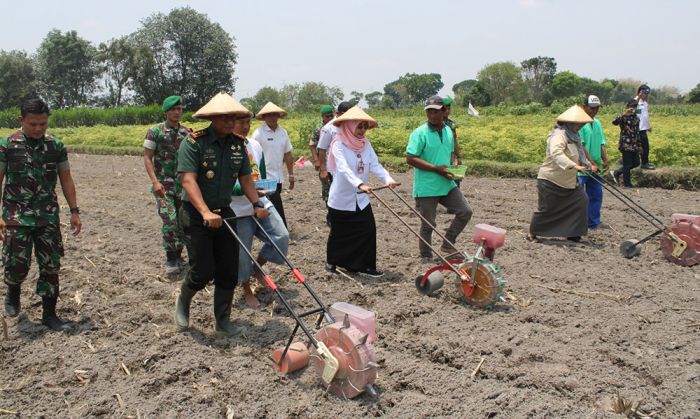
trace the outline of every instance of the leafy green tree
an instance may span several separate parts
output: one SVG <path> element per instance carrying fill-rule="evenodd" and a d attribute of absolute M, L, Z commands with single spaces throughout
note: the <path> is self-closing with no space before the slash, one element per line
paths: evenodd
<path fill-rule="evenodd" d="M 242 99 L 241 103 L 253 112 L 257 112 L 263 106 L 268 102 L 272 102 L 284 108 L 287 104 L 280 91 L 270 86 L 266 86 L 258 90 L 258 91 L 253 97 Z"/>
<path fill-rule="evenodd" d="M 478 81 L 474 79 L 467 79 L 453 85 L 452 89 L 453 93 L 456 97 L 461 96 L 467 93 Z"/>
<path fill-rule="evenodd" d="M 521 62 L 521 69 L 522 75 L 528 86 L 532 99 L 540 103 L 546 104 L 550 104 L 552 100 L 552 95 L 550 90 L 552 81 L 556 73 L 557 66 L 555 58 L 538 56 L 525 60 Z"/>
<path fill-rule="evenodd" d="M 344 95 L 341 89 L 337 87 L 329 87 L 320 82 L 304 82 L 301 86 L 296 97 L 296 104 L 293 108 L 300 111 L 307 111 L 316 110 L 325 104 L 329 104 L 334 105 L 342 100 Z"/>
<path fill-rule="evenodd" d="M 475 106 L 488 106 L 492 104 L 492 100 L 490 95 L 483 83 L 479 81 L 470 88 L 467 93 L 461 96 L 458 96 L 458 103 L 467 108 L 470 102 Z"/>
<path fill-rule="evenodd" d="M 688 103 L 700 103 L 700 83 L 698 83 L 698 85 L 689 92 L 686 99 Z"/>
<path fill-rule="evenodd" d="M 364 97 L 364 94 L 360 92 L 356 91 L 351 91 L 350 96 L 351 94 L 351 98 L 350 101 L 353 105 L 357 105 Z"/>
<path fill-rule="evenodd" d="M 61 32 L 55 29 L 48 33 L 38 48 L 36 56 L 36 68 L 41 91 L 48 101 L 56 108 L 73 107 L 87 104 L 94 87 L 94 82 L 97 76 L 96 55 L 96 49 L 86 40 L 79 37 L 76 31 Z"/>
<path fill-rule="evenodd" d="M 13 51 L 0 51 L 0 109 L 4 109 L 12 107 L 19 107 L 24 100 L 31 97 L 37 96 L 36 87 L 36 77 L 33 68 L 33 62 L 24 51 L 11 50 Z"/>
<path fill-rule="evenodd" d="M 629 79 L 611 80 L 609 81 L 613 84 L 613 88 L 611 92 L 610 99 L 610 103 L 625 103 L 636 95 L 636 91 L 639 85 L 641 85 L 641 81 L 633 79 Z"/>
<path fill-rule="evenodd" d="M 106 94 L 103 99 L 105 105 L 110 106 L 121 106 L 127 90 L 131 83 L 136 63 L 136 47 L 132 45 L 128 37 L 124 36 L 119 38 L 111 40 L 98 46 L 97 60 L 99 64 L 99 68 L 102 72 Z"/>
<path fill-rule="evenodd" d="M 172 9 L 169 14 L 156 13 L 142 21 L 142 26 L 132 36 L 133 43 L 142 47 L 137 55 L 136 72 L 134 79 L 134 90 L 144 103 L 158 103 L 165 97 L 174 94 L 182 95 L 188 108 L 198 108 L 219 91 L 235 91 L 234 69 L 237 59 L 233 38 L 217 23 L 211 22 L 207 15 L 200 13 L 189 7 Z"/>
<path fill-rule="evenodd" d="M 374 109 L 381 108 L 382 100 L 383 96 L 382 92 L 376 91 L 372 91 L 374 92 L 367 93 L 364 97 L 365 101 L 366 101 L 368 106 L 370 109 Z"/>
<path fill-rule="evenodd" d="M 280 90 L 281 98 L 282 96 L 281 102 L 286 105 L 279 105 L 291 109 L 296 109 L 298 105 L 298 99 L 301 88 L 301 84 L 288 84 L 283 86 Z"/>
<path fill-rule="evenodd" d="M 552 93 L 555 98 L 562 98 L 579 95 L 583 95 L 584 83 L 581 77 L 570 71 L 563 71 L 555 75 L 552 81 Z"/>
<path fill-rule="evenodd" d="M 388 104 L 390 100 L 384 98 L 391 97 L 391 101 L 395 107 L 411 107 L 423 103 L 428 97 L 437 93 L 444 85 L 441 79 L 441 75 L 436 73 L 422 74 L 408 73 L 398 79 L 384 86 L 384 96 L 383 100 Z"/>
<path fill-rule="evenodd" d="M 520 68 L 511 62 L 497 62 L 499 63 L 488 64 L 480 70 L 477 77 L 490 97 L 492 104 L 509 103 L 524 103 L 529 101 L 527 87 L 522 77 Z"/>

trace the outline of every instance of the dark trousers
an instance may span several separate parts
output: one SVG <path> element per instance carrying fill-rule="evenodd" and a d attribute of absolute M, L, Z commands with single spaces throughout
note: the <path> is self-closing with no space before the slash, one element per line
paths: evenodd
<path fill-rule="evenodd" d="M 640 162 L 639 152 L 635 151 L 622 151 L 623 167 L 615 171 L 614 174 L 616 178 L 621 174 L 623 175 L 624 186 L 632 187 L 631 178 L 631 170 L 634 168 L 639 166 Z"/>
<path fill-rule="evenodd" d="M 204 226 L 202 217 L 189 202 L 185 202 L 180 211 L 179 217 L 186 237 L 190 267 L 186 280 L 190 288 L 196 291 L 201 290 L 213 280 L 216 287 L 223 289 L 232 290 L 237 285 L 238 259 L 238 243 L 226 226 L 222 224 L 221 228 L 215 229 Z M 233 217 L 235 213 L 229 208 L 222 208 L 220 214 L 222 218 Z M 229 221 L 235 229 L 235 220 Z"/>
<path fill-rule="evenodd" d="M 646 129 L 642 131 L 639 131 L 639 135 L 641 144 L 641 164 L 646 166 L 649 162 L 649 142 L 647 133 Z"/>
<path fill-rule="evenodd" d="M 270 200 L 280 216 L 286 228 L 288 227 L 287 222 L 285 216 L 283 205 L 281 197 L 282 184 L 278 182 L 275 192 L 272 194 L 268 195 L 268 199 Z"/>

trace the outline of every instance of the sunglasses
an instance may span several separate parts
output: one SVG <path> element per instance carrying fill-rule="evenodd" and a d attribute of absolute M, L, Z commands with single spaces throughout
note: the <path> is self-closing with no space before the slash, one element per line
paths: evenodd
<path fill-rule="evenodd" d="M 365 130 L 369 129 L 370 126 L 369 123 L 362 123 L 358 125 L 357 128 Z"/>

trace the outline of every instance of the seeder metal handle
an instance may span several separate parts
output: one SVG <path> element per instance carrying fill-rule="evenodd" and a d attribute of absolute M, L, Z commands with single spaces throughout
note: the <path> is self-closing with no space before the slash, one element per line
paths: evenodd
<path fill-rule="evenodd" d="M 257 218 L 253 216 L 253 220 L 258 228 L 261 230 L 268 241 L 282 258 L 291 270 L 294 277 L 297 282 L 303 285 L 322 310 L 324 315 L 333 323 L 336 321 L 326 306 L 320 299 L 313 289 L 307 284 L 304 276 L 293 264 L 286 256 L 257 219 Z M 322 318 L 320 318 L 318 322 L 317 327 L 321 324 Z"/>
<path fill-rule="evenodd" d="M 229 218 L 224 218 L 223 223 L 255 265 L 263 274 L 263 278 L 268 287 L 275 293 L 293 318 L 297 324 L 297 327 L 301 328 L 308 338 L 313 346 L 318 349 L 319 343 L 303 322 L 301 318 L 293 309 L 290 304 L 278 288 L 276 284 L 269 275 L 267 271 L 259 264 L 252 253 L 242 242 L 235 230 L 228 221 L 236 217 L 231 217 Z M 288 348 L 293 338 L 296 331 L 295 327 L 295 331 L 292 335 L 286 349 Z M 280 359 L 283 359 L 286 352 L 286 350 L 285 351 Z"/>
<path fill-rule="evenodd" d="M 455 273 L 459 276 L 462 281 L 465 281 L 469 279 L 466 273 L 456 268 L 443 256 L 433 248 L 431 244 L 421 237 L 419 233 L 414 230 L 402 217 L 372 190 L 370 193 L 381 203 L 405 226 L 420 240 L 427 246 Z M 400 197 L 393 189 L 389 188 L 395 195 Z M 422 216 L 420 217 L 426 222 L 428 222 Z M 406 201 L 402 199 L 402 201 L 408 205 Z M 445 239 L 449 243 L 454 247 L 454 245 Z M 410 208 L 417 213 L 412 207 Z M 437 233 L 444 238 L 439 232 Z M 433 230 L 437 232 L 433 226 Z"/>

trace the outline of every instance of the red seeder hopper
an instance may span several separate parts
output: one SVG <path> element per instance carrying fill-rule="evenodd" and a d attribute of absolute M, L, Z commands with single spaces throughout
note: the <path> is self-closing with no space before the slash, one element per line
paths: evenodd
<path fill-rule="evenodd" d="M 277 296 L 296 323 L 295 327 L 284 348 L 274 351 L 271 357 L 274 367 L 283 374 L 291 373 L 308 365 L 310 359 L 328 392 L 346 398 L 353 398 L 367 391 L 375 393 L 373 385 L 377 377 L 378 366 L 375 362 L 367 327 L 360 316 L 345 313 L 339 322 L 310 286 L 303 275 L 285 256 L 256 219 L 251 207 L 244 213 L 237 213 L 235 218 L 224 219 L 224 224 L 256 266 L 263 273 L 265 283 Z M 244 246 L 230 221 L 250 216 L 264 234 L 267 240 L 284 259 L 294 279 L 306 289 L 318 307 L 298 314 L 266 270 L 258 262 L 251 252 Z M 309 343 L 293 342 L 299 328 L 307 336 Z M 315 334 L 304 322 L 305 317 L 318 315 L 313 327 Z M 367 311 L 357 307 L 352 306 L 355 314 Z"/>

